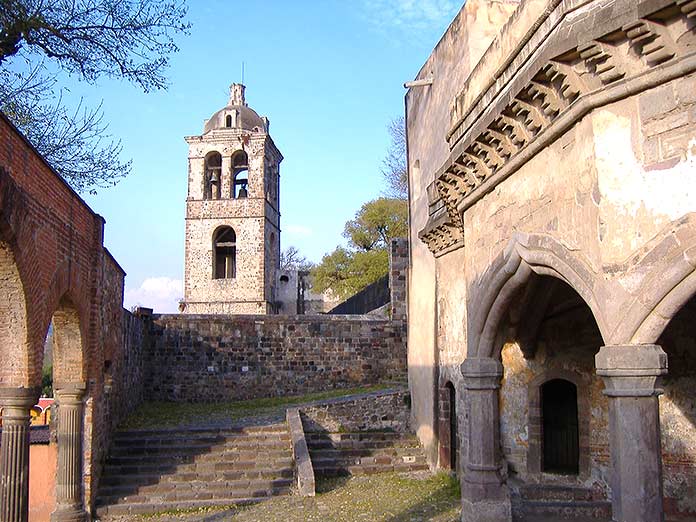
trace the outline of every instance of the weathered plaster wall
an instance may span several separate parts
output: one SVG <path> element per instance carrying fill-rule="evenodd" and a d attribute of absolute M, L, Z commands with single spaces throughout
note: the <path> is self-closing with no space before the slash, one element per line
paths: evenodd
<path fill-rule="evenodd" d="M 436 331 L 437 325 L 436 310 L 438 299 L 435 287 L 435 263 L 430 252 L 418 238 L 418 234 L 428 219 L 426 186 L 433 180 L 435 173 L 447 156 L 448 150 L 445 135 L 450 122 L 449 105 L 452 93 L 461 85 L 509 15 L 517 7 L 518 1 L 500 1 L 468 0 L 418 74 L 419 79 L 434 77 L 432 86 L 411 88 L 406 97 L 410 206 L 410 244 L 412 249 L 409 276 L 409 317 L 415 318 L 409 329 L 409 381 L 413 398 L 413 424 L 425 448 L 431 466 L 437 463 L 436 435 L 435 431 L 437 374 Z"/>

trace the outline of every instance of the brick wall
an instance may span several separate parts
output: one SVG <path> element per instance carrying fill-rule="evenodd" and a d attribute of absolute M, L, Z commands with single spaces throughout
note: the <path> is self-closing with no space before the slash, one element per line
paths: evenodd
<path fill-rule="evenodd" d="M 145 353 L 145 393 L 149 400 L 194 401 L 215 401 L 303 394 L 327 389 L 372 384 L 385 380 L 406 379 L 406 345 L 403 325 L 384 320 L 374 320 L 359 316 L 225 316 L 155 315 L 150 340 Z"/>

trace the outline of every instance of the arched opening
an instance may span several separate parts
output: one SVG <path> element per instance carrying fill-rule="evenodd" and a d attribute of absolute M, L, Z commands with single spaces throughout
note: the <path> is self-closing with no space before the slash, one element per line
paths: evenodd
<path fill-rule="evenodd" d="M 221 180 L 222 158 L 219 152 L 210 152 L 205 158 L 204 192 L 204 199 L 220 199 L 221 195 Z"/>
<path fill-rule="evenodd" d="M 231 128 L 232 126 L 232 116 L 228 114 L 226 117 L 225 122 L 225 127 L 227 128 Z"/>
<path fill-rule="evenodd" d="M 232 197 L 236 199 L 245 198 L 248 196 L 248 157 L 245 151 L 237 151 L 232 157 L 233 184 L 232 185 Z"/>
<path fill-rule="evenodd" d="M 457 469 L 458 437 L 456 403 L 456 394 L 454 386 L 451 382 L 448 382 L 446 386 L 449 397 L 449 414 L 448 412 L 450 431 L 449 435 L 450 437 L 450 456 L 449 463 L 450 469 L 456 471 Z"/>
<path fill-rule="evenodd" d="M 459 443 L 457 414 L 456 403 L 456 393 L 455 388 L 451 381 L 447 381 L 440 389 L 439 394 L 439 456 L 440 466 L 457 472 Z"/>
<path fill-rule="evenodd" d="M 215 233 L 213 241 L 214 261 L 214 270 L 213 279 L 230 279 L 236 277 L 236 235 L 234 230 L 230 227 L 225 226 L 218 229 Z"/>
<path fill-rule="evenodd" d="M 659 408 L 661 439 L 664 505 L 666 520 L 696 520 L 696 504 L 692 502 L 684 502 L 684 499 L 696 499 L 696 402 L 694 394 L 696 387 L 696 310 L 696 296 L 692 296 L 672 318 L 657 341 L 668 357 L 669 373 L 663 377 L 662 384 L 664 392 L 659 398 Z"/>
<path fill-rule="evenodd" d="M 578 418 L 577 389 L 573 383 L 562 379 L 553 379 L 541 385 L 541 395 L 543 426 L 543 471 L 548 473 L 569 474 L 578 474 L 579 468 L 579 441 Z"/>

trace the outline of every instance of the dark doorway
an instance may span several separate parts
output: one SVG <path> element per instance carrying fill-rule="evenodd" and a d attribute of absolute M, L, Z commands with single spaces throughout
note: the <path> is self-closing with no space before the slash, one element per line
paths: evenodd
<path fill-rule="evenodd" d="M 456 396 L 455 389 L 452 383 L 448 382 L 446 386 L 449 394 L 449 411 L 450 445 L 450 469 L 456 472 L 457 470 L 457 458 L 458 446 L 457 425 L 456 402 Z"/>
<path fill-rule="evenodd" d="M 578 474 L 579 462 L 578 413 L 577 400 L 577 388 L 573 383 L 562 379 L 555 379 L 542 384 L 541 392 L 543 423 L 543 471 L 552 473 L 569 474 Z"/>

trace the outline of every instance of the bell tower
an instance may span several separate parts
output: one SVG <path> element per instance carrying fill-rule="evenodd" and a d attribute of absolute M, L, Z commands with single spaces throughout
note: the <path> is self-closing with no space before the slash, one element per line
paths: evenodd
<path fill-rule="evenodd" d="M 181 308 L 184 313 L 199 314 L 273 314 L 276 297 L 276 274 L 279 268 L 280 250 L 279 165 L 283 158 L 269 134 L 269 119 L 260 116 L 246 104 L 244 84 L 231 84 L 228 104 L 205 121 L 202 135 L 185 137 L 189 146 L 188 163 L 188 193 L 186 203 L 184 299 Z"/>

